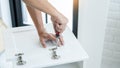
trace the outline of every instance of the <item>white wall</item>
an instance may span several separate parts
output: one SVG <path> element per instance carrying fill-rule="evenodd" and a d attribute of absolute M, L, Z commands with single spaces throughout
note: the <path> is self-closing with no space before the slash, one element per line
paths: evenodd
<path fill-rule="evenodd" d="M 73 15 L 73 0 L 49 0 L 50 3 L 60 12 L 68 18 L 69 22 L 68 24 L 67 24 L 70 29 L 72 30 L 72 25 L 73 19 L 72 21 Z M 49 17 L 48 21 L 51 22 L 51 18 Z M 67 6 L 66 4 L 67 2 Z M 69 1 L 69 2 L 68 3 L 68 1 Z"/>
<path fill-rule="evenodd" d="M 7 26 L 10 27 L 12 26 L 11 21 L 10 9 L 9 4 L 9 0 L 0 0 L 1 11 L 1 15 L 2 19 Z"/>
<path fill-rule="evenodd" d="M 84 64 L 85 65 L 84 68 L 100 68 L 102 55 L 103 46 L 104 38 L 106 24 L 107 10 L 108 12 L 107 6 L 108 8 L 108 0 L 78 0 L 80 1 L 79 4 L 80 2 L 79 11 L 79 29 L 78 38 L 81 43 L 82 43 L 83 47 L 87 52 L 90 58 L 89 57 L 89 61 L 88 59 Z"/>
<path fill-rule="evenodd" d="M 120 68 L 120 0 L 110 0 L 109 7 L 108 15 L 107 20 L 107 26 L 105 36 L 104 44 L 103 55 L 102 64 L 102 68 Z"/>

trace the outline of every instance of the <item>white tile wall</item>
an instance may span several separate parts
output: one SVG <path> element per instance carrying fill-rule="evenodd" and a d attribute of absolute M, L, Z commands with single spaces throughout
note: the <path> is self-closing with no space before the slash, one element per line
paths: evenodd
<path fill-rule="evenodd" d="M 107 22 L 106 32 L 105 36 L 104 45 L 102 62 L 101 68 L 120 68 L 120 0 L 112 0 L 110 1 L 109 10 Z"/>

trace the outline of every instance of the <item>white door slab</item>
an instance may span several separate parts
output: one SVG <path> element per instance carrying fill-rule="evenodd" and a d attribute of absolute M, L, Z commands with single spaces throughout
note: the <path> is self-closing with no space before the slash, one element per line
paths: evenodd
<path fill-rule="evenodd" d="M 69 28 L 66 28 L 66 29 L 63 34 L 63 37 L 65 42 L 64 46 L 58 48 L 57 52 L 60 57 L 58 60 L 55 60 L 51 59 L 51 52 L 52 51 L 48 50 L 55 46 L 49 42 L 50 43 L 45 43 L 47 44 L 47 48 L 43 48 L 40 43 L 39 38 L 39 37 L 35 28 L 36 27 L 30 26 L 24 26 L 26 27 L 21 27 L 9 29 L 8 30 L 4 32 L 4 40 L 6 57 L 7 61 L 12 61 L 14 65 L 12 66 L 15 68 L 36 68 L 53 66 L 65 64 L 78 62 L 83 61 L 88 58 L 88 56 L 84 49 L 83 49 L 81 45 L 75 37 L 72 32 Z M 21 65 L 21 66 L 16 65 L 16 59 L 15 54 L 19 53 L 24 53 L 23 60 L 27 61 L 25 65 Z M 51 24 L 47 24 L 46 27 L 47 31 L 51 33 L 51 32 L 54 33 L 54 31 Z"/>

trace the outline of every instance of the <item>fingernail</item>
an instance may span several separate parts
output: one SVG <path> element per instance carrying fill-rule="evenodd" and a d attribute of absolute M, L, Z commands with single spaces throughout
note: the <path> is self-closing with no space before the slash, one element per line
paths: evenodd
<path fill-rule="evenodd" d="M 62 46 L 64 46 L 64 43 L 62 43 Z"/>
<path fill-rule="evenodd" d="M 46 46 L 42 46 L 45 48 L 46 48 Z"/>

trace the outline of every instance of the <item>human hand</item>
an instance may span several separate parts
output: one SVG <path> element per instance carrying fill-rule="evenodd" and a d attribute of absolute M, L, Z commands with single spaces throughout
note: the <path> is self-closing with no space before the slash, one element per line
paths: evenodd
<path fill-rule="evenodd" d="M 43 47 L 46 48 L 46 41 L 50 40 L 55 41 L 56 41 L 56 37 L 55 34 L 44 32 L 40 34 L 39 33 L 40 39 L 40 41 Z M 57 44 L 59 45 L 59 46 L 64 44 L 63 37 L 61 35 Z"/>
<path fill-rule="evenodd" d="M 62 33 L 65 29 L 68 22 L 68 20 L 65 16 L 60 13 L 57 13 L 59 14 L 55 16 L 51 16 L 51 20 L 52 20 L 55 32 L 59 32 Z"/>

